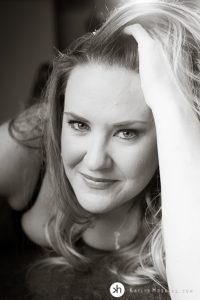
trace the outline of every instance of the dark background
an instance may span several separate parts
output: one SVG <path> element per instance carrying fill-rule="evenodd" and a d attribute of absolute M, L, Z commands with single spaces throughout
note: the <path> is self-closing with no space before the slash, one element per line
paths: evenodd
<path fill-rule="evenodd" d="M 0 123 L 1 123 L 14 116 L 24 107 L 24 104 L 31 96 L 41 65 L 51 62 L 55 47 L 61 51 L 65 49 L 69 44 L 72 41 L 83 34 L 88 31 L 92 31 L 100 25 L 106 17 L 109 11 L 124 0 L 26 0 L 0 0 Z"/>
<path fill-rule="evenodd" d="M 48 69 L 51 64 L 55 48 L 63 51 L 73 40 L 87 32 L 97 29 L 105 19 L 108 13 L 120 0 L 8 0 L 0 0 L 0 124 L 9 119 L 17 115 L 26 106 L 38 101 L 32 97 L 40 97 L 40 87 L 43 85 L 48 73 Z M 23 212 L 12 210 L 5 199 L 0 197 L 0 300 L 24 300 L 30 299 L 26 283 L 26 276 L 28 268 L 35 261 L 42 258 L 43 253 L 41 248 L 30 241 L 21 230 L 21 216 Z"/>

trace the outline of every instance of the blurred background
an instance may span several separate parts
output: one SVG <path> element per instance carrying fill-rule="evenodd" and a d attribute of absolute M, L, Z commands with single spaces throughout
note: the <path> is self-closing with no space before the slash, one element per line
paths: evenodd
<path fill-rule="evenodd" d="M 61 51 L 68 47 L 70 43 L 78 37 L 89 31 L 93 31 L 99 27 L 106 18 L 109 12 L 121 4 L 131 0 L 0 0 L 0 124 L 6 120 L 14 116 L 26 106 L 31 105 L 40 95 L 45 82 L 51 70 L 51 63 L 55 47 Z M 200 3 L 200 0 L 189 0 L 192 2 Z"/>
<path fill-rule="evenodd" d="M 89 31 L 93 31 L 99 27 L 106 18 L 110 10 L 113 10 L 116 6 L 125 1 L 119 0 L 0 0 L 0 99 L 0 123 L 14 116 L 23 109 L 24 105 L 31 104 L 35 98 L 39 97 L 43 86 L 51 70 L 51 63 L 55 47 L 61 51 L 68 47 L 71 42 L 78 37 Z"/>
<path fill-rule="evenodd" d="M 51 71 L 51 63 L 56 48 L 62 51 L 69 46 L 71 42 L 88 31 L 93 31 L 99 27 L 106 18 L 107 14 L 122 0 L 0 0 L 0 124 L 9 119 L 15 116 L 26 107 L 36 102 L 41 95 L 42 90 Z M 0 197 L 0 282 L 0 299 L 7 299 L 23 300 L 27 293 L 26 280 L 26 276 L 27 266 L 35 260 L 38 254 L 41 259 L 41 249 L 30 241 L 23 233 L 21 229 L 21 216 L 23 212 L 13 211 L 9 206 L 5 199 Z"/>

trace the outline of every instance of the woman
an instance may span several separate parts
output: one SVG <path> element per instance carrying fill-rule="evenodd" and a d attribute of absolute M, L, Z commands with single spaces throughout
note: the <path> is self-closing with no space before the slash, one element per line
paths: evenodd
<path fill-rule="evenodd" d="M 167 287 L 172 300 L 199 299 L 200 229 L 200 194 L 198 186 L 200 165 L 199 82 L 200 18 L 198 6 L 190 2 L 141 0 L 132 2 L 116 10 L 99 30 L 82 38 L 73 45 L 68 53 L 60 54 L 55 61 L 46 99 L 47 116 L 44 128 L 47 172 L 44 181 L 51 186 L 49 197 L 39 197 L 32 209 L 25 214 L 22 220 L 23 228 L 32 239 L 39 243 L 53 248 L 59 256 L 47 259 L 48 264 L 62 266 L 69 270 L 87 270 L 93 259 L 91 252 L 81 251 L 80 242 L 103 253 L 107 258 L 106 265 L 119 281 L 131 286 L 140 285 L 152 280 L 162 286 Z M 39 226 L 40 234 L 32 226 L 33 222 Z M 45 184 L 39 194 L 45 195 Z M 160 195 L 159 172 L 161 176 L 161 199 Z"/>

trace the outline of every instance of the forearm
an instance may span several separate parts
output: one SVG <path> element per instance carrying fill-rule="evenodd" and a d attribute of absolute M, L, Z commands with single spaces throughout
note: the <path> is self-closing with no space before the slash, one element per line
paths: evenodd
<path fill-rule="evenodd" d="M 200 275 L 200 193 L 199 185 L 200 177 L 200 124 L 194 112 L 182 102 L 182 105 L 170 102 L 170 104 L 164 104 L 158 109 L 153 110 L 157 133 L 158 150 L 161 179 L 162 199 L 162 216 L 163 232 L 166 254 L 166 258 L 167 276 L 169 280 L 169 288 L 180 290 L 180 294 L 172 294 L 173 299 L 197 299 L 200 295 L 200 291 L 197 291 L 199 285 Z M 181 290 L 189 288 L 194 291 L 189 294 L 184 294 Z"/>

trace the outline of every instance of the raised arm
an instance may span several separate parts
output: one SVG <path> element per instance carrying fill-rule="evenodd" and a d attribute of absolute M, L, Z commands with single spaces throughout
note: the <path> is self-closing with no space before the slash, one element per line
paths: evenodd
<path fill-rule="evenodd" d="M 171 299 L 174 300 L 195 300 L 200 299 L 200 289 L 199 285 L 200 277 L 200 191 L 199 187 L 200 173 L 200 124 L 196 114 L 182 92 L 179 88 L 172 72 L 167 58 L 159 42 L 154 40 L 143 28 L 141 25 L 138 24 L 127 27 L 126 32 L 133 35 L 138 43 L 140 66 L 140 72 L 141 84 L 146 102 L 152 110 L 156 126 L 160 173 L 161 177 L 162 211 L 162 217 L 163 233 L 166 256 L 166 265 L 167 277 Z"/>

